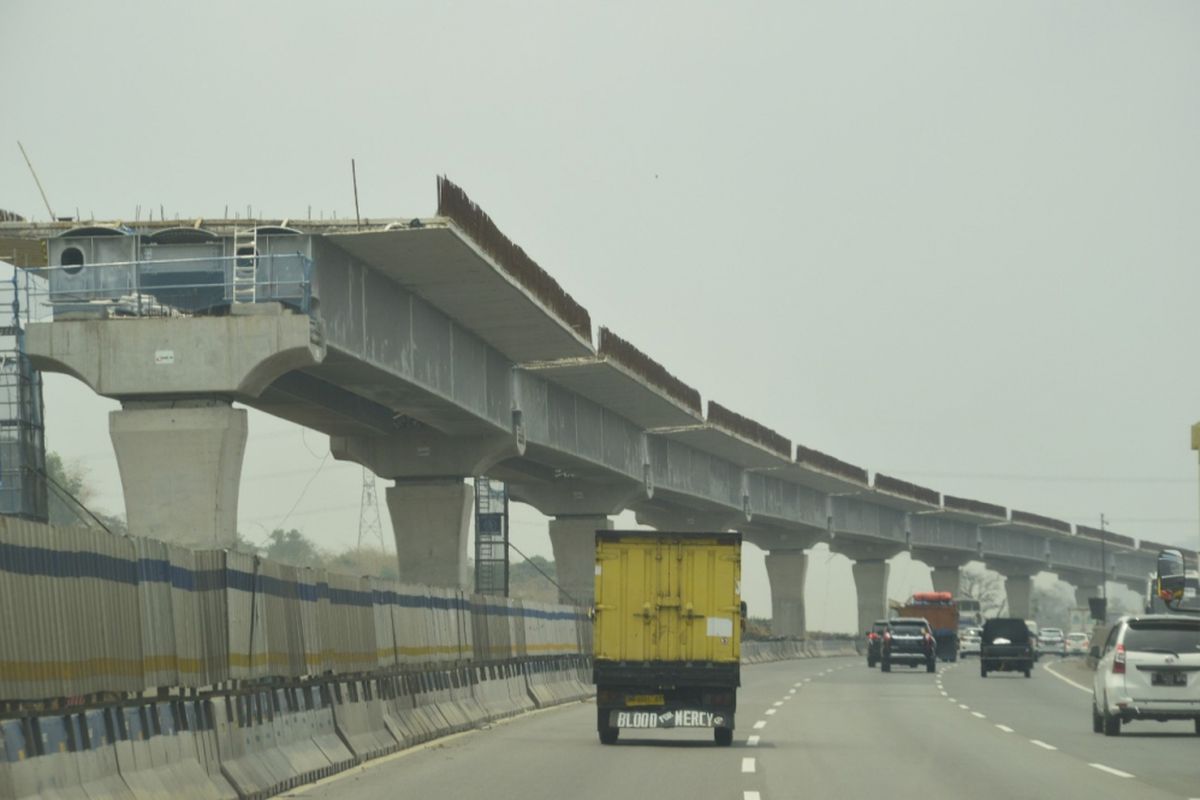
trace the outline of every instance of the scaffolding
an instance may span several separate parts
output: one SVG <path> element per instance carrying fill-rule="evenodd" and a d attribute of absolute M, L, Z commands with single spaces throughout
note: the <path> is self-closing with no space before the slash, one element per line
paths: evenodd
<path fill-rule="evenodd" d="M 483 595 L 508 596 L 509 587 L 508 539 L 509 535 L 507 489 L 505 483 L 478 476 L 475 480 L 475 593 Z"/>
<path fill-rule="evenodd" d="M 32 276 L 25 271 L 13 268 L 11 278 L 0 282 L 0 514 L 45 522 L 48 518 L 47 483 L 45 479 L 45 451 L 42 382 L 41 373 L 33 368 L 25 350 L 25 328 L 30 320 Z"/>

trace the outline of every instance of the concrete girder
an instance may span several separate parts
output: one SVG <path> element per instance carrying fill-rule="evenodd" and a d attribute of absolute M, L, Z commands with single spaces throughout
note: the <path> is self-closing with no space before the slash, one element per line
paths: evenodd
<path fill-rule="evenodd" d="M 307 316 L 284 311 L 276 304 L 262 304 L 254 314 L 235 313 L 225 317 L 147 318 L 132 320 L 70 320 L 29 324 L 26 336 L 26 348 L 34 367 L 43 371 L 64 373 L 76 377 L 97 393 L 115 399 L 189 397 L 254 398 L 284 373 L 321 363 L 327 352 L 317 323 Z"/>
<path fill-rule="evenodd" d="M 792 528 L 798 525 L 823 531 L 828 529 L 828 499 L 825 494 L 817 490 L 778 478 L 772 474 L 749 470 L 746 474 L 747 493 L 749 500 L 749 510 L 753 519 L 768 522 L 772 521 L 780 527 Z"/>
<path fill-rule="evenodd" d="M 892 507 L 873 504 L 865 501 L 861 495 L 833 495 L 828 498 L 827 515 L 834 545 L 846 535 L 855 541 L 864 541 L 879 545 L 883 549 L 896 548 L 888 557 L 908 547 L 908 512 Z M 835 546 L 831 546 L 837 552 L 842 552 Z"/>

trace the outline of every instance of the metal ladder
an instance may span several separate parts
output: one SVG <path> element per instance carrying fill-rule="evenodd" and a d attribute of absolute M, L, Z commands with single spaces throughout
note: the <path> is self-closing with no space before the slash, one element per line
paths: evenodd
<path fill-rule="evenodd" d="M 234 230 L 234 264 L 232 280 L 233 304 L 247 304 L 256 302 L 258 249 L 257 244 L 257 229 L 242 231 Z"/>

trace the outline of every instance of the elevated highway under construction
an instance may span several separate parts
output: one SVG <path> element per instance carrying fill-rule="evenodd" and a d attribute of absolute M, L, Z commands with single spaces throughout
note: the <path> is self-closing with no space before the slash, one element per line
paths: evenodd
<path fill-rule="evenodd" d="M 591 316 L 452 182 L 440 178 L 434 217 L 354 223 L 280 220 L 195 220 L 193 224 L 0 224 L 0 237 L 22 266 L 43 278 L 52 319 L 28 326 L 27 349 L 37 368 L 74 375 L 98 393 L 122 402 L 109 419 L 132 533 L 188 545 L 223 548 L 233 544 L 246 425 L 245 404 L 330 435 L 331 452 L 394 482 L 387 490 L 402 579 L 459 589 L 465 586 L 472 475 L 506 480 L 512 497 L 551 517 L 549 533 L 564 595 L 586 602 L 591 592 L 591 534 L 630 509 L 641 523 L 664 529 L 737 529 L 766 552 L 776 632 L 796 637 L 805 631 L 803 591 L 808 549 L 821 541 L 852 560 L 861 629 L 884 611 L 889 559 L 904 550 L 933 568 L 935 588 L 956 588 L 960 566 L 974 559 L 1005 575 L 1009 609 L 1028 616 L 1032 575 L 1049 570 L 1076 587 L 1081 602 L 1106 578 L 1142 591 L 1158 545 L 1000 505 L 951 496 L 821 454 L 711 400 L 604 326 L 594 341 Z"/>

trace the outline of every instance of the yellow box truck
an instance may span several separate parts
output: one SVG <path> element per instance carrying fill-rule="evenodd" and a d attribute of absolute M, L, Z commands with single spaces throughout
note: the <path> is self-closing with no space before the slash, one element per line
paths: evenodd
<path fill-rule="evenodd" d="M 594 656 L 599 738 L 603 744 L 614 744 L 622 729 L 712 728 L 716 744 L 726 746 L 732 743 L 737 688 L 740 684 L 740 644 L 744 612 L 740 597 L 740 534 L 601 530 L 596 533 Z"/>

